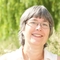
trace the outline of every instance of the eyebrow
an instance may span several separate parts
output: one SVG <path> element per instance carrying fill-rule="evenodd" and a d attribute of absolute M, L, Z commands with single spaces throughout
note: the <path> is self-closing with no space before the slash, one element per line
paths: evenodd
<path fill-rule="evenodd" d="M 30 19 L 29 20 L 37 21 L 37 19 L 35 18 L 32 18 Z"/>
<path fill-rule="evenodd" d="M 38 20 L 35 18 L 32 18 L 30 19 L 29 20 L 33 21 L 31 20 L 36 21 Z M 47 20 L 45 18 L 43 22 L 50 22 Z"/>

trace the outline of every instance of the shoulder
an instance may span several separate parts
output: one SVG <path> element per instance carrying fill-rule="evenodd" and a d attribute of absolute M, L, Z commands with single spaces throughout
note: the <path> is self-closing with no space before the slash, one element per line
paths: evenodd
<path fill-rule="evenodd" d="M 47 58 L 51 60 L 57 60 L 57 54 L 54 54 L 46 50 L 45 51 L 45 56 L 46 60 Z"/>
<path fill-rule="evenodd" d="M 0 55 L 0 60 L 20 60 L 22 56 L 21 53 L 22 53 L 21 49 L 18 49 L 14 51 L 3 55 L 1 57 Z"/>
<path fill-rule="evenodd" d="M 54 57 L 54 60 L 57 59 L 55 60 L 60 60 L 60 56 L 56 55 L 58 54 L 54 54 L 50 52 L 48 53 L 50 54 L 53 59 Z"/>
<path fill-rule="evenodd" d="M 60 56 L 59 57 L 58 55 L 57 60 L 60 60 Z"/>

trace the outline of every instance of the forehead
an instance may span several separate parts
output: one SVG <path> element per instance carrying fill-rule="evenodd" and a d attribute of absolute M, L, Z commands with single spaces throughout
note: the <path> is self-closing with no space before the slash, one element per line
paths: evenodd
<path fill-rule="evenodd" d="M 35 18 L 37 17 L 33 17 L 28 20 L 29 21 L 37 21 L 48 22 L 48 20 L 44 18 L 38 18 L 40 17 Z"/>

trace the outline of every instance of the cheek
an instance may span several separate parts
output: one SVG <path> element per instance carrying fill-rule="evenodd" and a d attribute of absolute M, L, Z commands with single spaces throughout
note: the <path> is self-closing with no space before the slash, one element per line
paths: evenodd
<path fill-rule="evenodd" d="M 45 31 L 45 37 L 48 39 L 49 38 L 50 30 L 49 29 Z"/>
<path fill-rule="evenodd" d="M 43 43 L 45 44 L 47 41 L 49 37 L 50 30 L 44 30 L 44 34 Z"/>
<path fill-rule="evenodd" d="M 25 39 L 30 39 L 31 35 L 32 35 L 33 29 L 31 27 L 27 26 L 26 25 L 24 32 L 25 35 Z"/>

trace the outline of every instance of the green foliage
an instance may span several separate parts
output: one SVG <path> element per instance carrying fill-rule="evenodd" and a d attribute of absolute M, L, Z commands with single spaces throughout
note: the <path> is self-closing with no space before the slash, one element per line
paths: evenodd
<path fill-rule="evenodd" d="M 14 33 L 15 34 L 11 34 L 13 35 L 5 40 L 0 41 L 0 55 L 10 52 L 20 47 L 20 46 L 17 35 Z"/>
<path fill-rule="evenodd" d="M 55 25 L 54 26 L 55 30 L 58 31 L 59 34 L 60 26 L 60 0 L 1 0 L 0 3 L 0 42 L 7 40 L 5 41 L 7 41 L 9 37 L 12 37 L 13 33 L 16 37 L 17 35 L 15 34 L 17 34 L 20 28 L 19 29 L 20 17 L 24 11 L 25 10 L 29 7 L 33 6 L 34 5 L 42 5 L 46 6 L 46 7 L 52 15 L 54 20 Z M 57 44 L 52 44 L 55 45 Z M 14 38 L 16 38 L 15 36 Z M 14 40 L 13 38 L 12 40 Z M 60 38 L 60 35 L 59 36 Z M 55 37 L 55 36 L 54 35 L 54 37 Z M 57 39 L 56 38 L 56 40 L 57 40 Z"/>
<path fill-rule="evenodd" d="M 56 0 L 52 1 L 54 0 L 29 0 L 31 1 L 27 0 L 1 0 L 0 3 L 0 24 L 1 28 L 0 26 L 0 31 L 1 35 L 0 33 L 0 39 L 4 39 L 8 37 L 10 36 L 8 35 L 12 35 L 10 34 L 16 30 L 17 32 L 19 29 L 19 21 L 20 17 L 24 11 L 26 9 L 31 6 L 36 5 L 41 5 L 42 4 L 47 7 L 47 8 L 51 13 L 54 19 L 55 25 L 55 29 L 57 29 L 57 27 L 60 22 L 60 16 L 59 18 L 60 14 L 60 5 L 59 7 L 60 3 L 60 2 Z"/>

